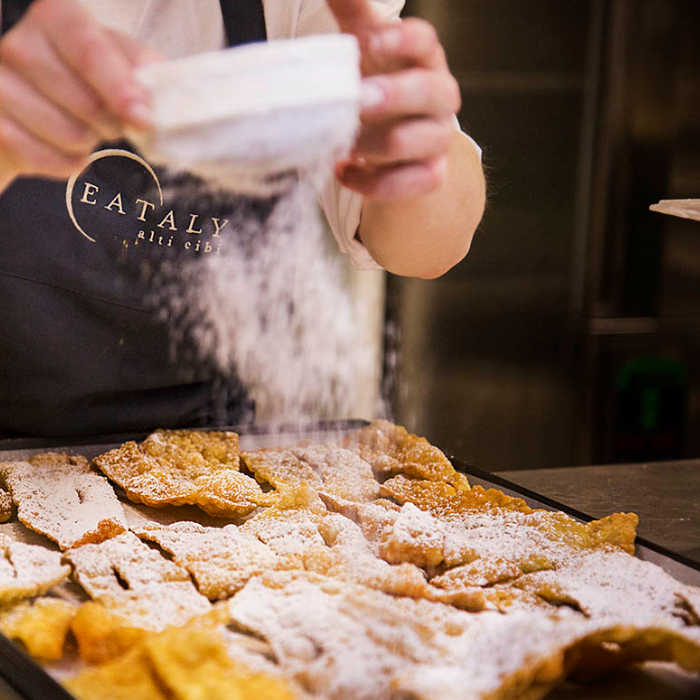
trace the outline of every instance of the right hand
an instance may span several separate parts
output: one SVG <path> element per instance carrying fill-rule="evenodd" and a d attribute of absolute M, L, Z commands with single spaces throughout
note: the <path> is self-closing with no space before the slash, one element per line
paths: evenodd
<path fill-rule="evenodd" d="M 19 175 L 26 175 L 64 179 L 83 166 L 86 158 L 100 141 L 118 138 L 126 125 L 146 129 L 149 125 L 148 94 L 132 75 L 136 67 L 158 58 L 154 53 L 126 36 L 100 25 L 90 13 L 73 0 L 36 0 L 19 23 L 0 40 L 0 190 Z"/>

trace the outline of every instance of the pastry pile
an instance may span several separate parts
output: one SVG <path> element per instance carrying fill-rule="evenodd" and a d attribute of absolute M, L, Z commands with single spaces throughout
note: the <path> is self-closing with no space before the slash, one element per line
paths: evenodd
<path fill-rule="evenodd" d="M 77 698 L 143 699 L 220 697 L 251 698 L 449 698 L 539 698 L 568 677 L 589 677 L 644 660 L 674 661 L 687 671 L 700 671 L 700 591 L 675 580 L 658 567 L 633 557 L 637 516 L 619 513 L 585 524 L 562 513 L 530 508 L 523 500 L 470 484 L 434 445 L 383 420 L 327 443 L 241 452 L 236 433 L 158 430 L 140 444 L 129 442 L 95 459 L 91 467 L 84 458 L 51 453 L 0 466 L 0 479 L 11 501 L 5 513 L 18 521 L 0 525 L 0 632 L 18 641 L 50 670 L 55 660 L 72 660 L 73 676 L 64 683 Z"/>

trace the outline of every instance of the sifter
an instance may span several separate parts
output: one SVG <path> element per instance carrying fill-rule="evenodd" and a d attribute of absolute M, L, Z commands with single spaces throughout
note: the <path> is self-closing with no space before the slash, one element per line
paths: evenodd
<path fill-rule="evenodd" d="M 335 34 L 257 43 L 147 65 L 137 70 L 137 78 L 151 93 L 152 128 L 129 136 L 149 160 L 175 169 L 188 170 L 216 184 L 237 190 L 263 194 L 285 189 L 291 174 L 312 173 L 319 164 L 329 164 L 343 156 L 352 145 L 359 123 L 360 76 L 358 43 L 352 35 Z"/>

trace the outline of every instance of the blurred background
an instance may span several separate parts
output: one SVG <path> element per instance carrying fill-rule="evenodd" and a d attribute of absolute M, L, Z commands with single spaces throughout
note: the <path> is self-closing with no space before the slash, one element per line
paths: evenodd
<path fill-rule="evenodd" d="M 385 386 L 396 419 L 474 465 L 493 470 L 700 457 L 700 224 L 648 212 L 649 205 L 663 198 L 700 197 L 700 2 L 690 0 L 409 0 L 406 13 L 426 18 L 437 26 L 463 93 L 462 127 L 482 145 L 490 192 L 487 213 L 467 259 L 442 279 L 424 282 L 391 277 L 387 283 L 387 368 L 397 367 L 398 378 Z"/>

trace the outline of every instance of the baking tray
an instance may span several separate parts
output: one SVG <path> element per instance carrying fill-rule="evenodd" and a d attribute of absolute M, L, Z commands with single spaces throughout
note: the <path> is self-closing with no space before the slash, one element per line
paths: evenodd
<path fill-rule="evenodd" d="M 567 683 L 550 693 L 546 700 L 581 700 L 585 699 L 610 700 L 619 698 L 684 700 L 700 696 L 700 679 L 692 674 L 686 674 L 670 664 L 648 664 L 643 668 L 625 670 L 604 683 L 589 687 Z M 72 696 L 38 664 L 13 643 L 0 634 L 0 700 L 72 700 Z M 301 439 L 324 441 L 366 425 L 368 421 L 352 419 L 317 423 L 301 426 L 275 426 L 274 430 L 267 426 L 215 428 L 237 431 L 240 436 L 241 447 L 245 449 L 292 444 Z M 68 443 L 64 440 L 17 438 L 0 440 L 0 461 L 21 460 L 39 452 L 53 450 L 77 453 L 90 459 L 129 440 L 142 440 L 149 433 L 132 433 L 89 437 Z M 470 483 L 498 489 L 511 496 L 522 498 L 532 507 L 561 511 L 582 522 L 588 522 L 594 518 L 548 498 L 451 456 L 455 468 L 468 476 Z M 636 557 L 659 565 L 675 578 L 688 584 L 700 586 L 700 568 L 697 564 L 644 539 L 637 538 Z"/>

